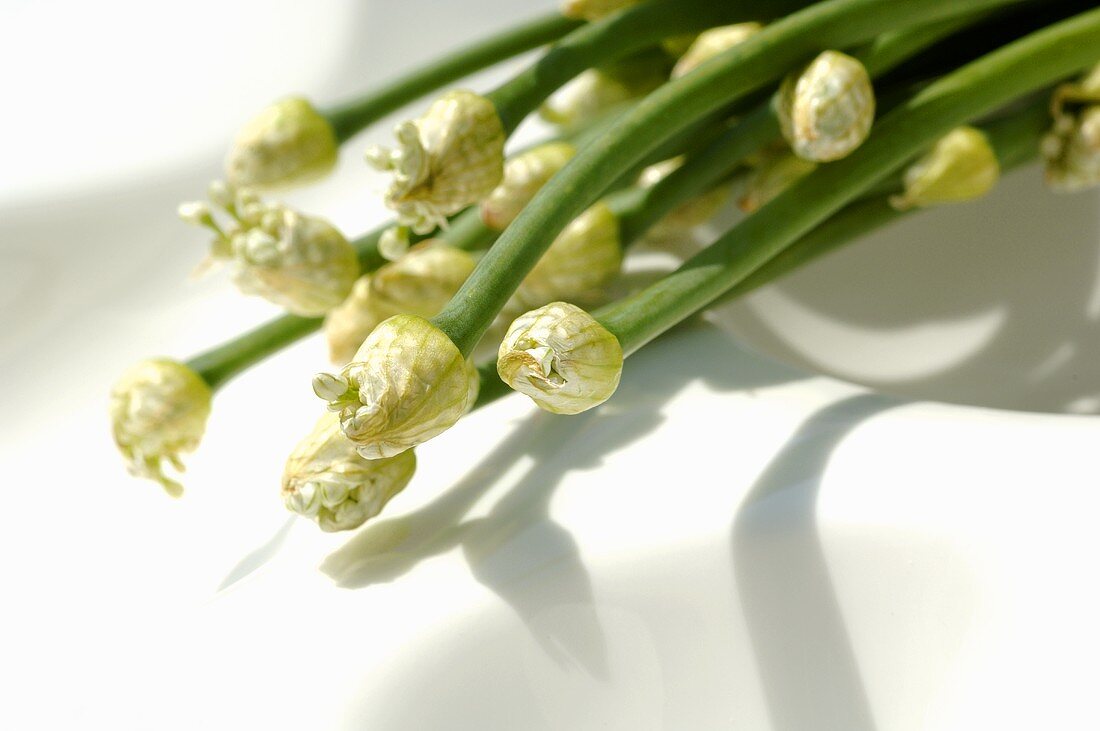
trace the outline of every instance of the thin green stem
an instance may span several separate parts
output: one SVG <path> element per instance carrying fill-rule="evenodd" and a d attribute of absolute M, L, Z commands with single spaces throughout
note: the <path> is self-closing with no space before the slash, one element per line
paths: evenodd
<path fill-rule="evenodd" d="M 563 228 L 604 193 L 615 180 L 664 141 L 697 120 L 777 80 L 781 75 L 821 50 L 863 42 L 886 30 L 964 15 L 1022 0 L 957 0 L 948 4 L 937 0 L 826 0 L 782 19 L 682 77 L 662 86 L 617 120 L 616 126 L 600 139 L 587 146 L 550 180 L 511 224 L 435 322 L 464 354 L 469 354 L 521 282 Z"/>
<path fill-rule="evenodd" d="M 373 92 L 362 97 L 336 106 L 323 112 L 333 126 L 337 139 L 342 143 L 372 123 L 420 97 L 462 78 L 514 56 L 555 41 L 581 25 L 580 21 L 567 18 L 556 12 L 535 19 L 473 43 L 445 57 L 397 78 Z"/>
<path fill-rule="evenodd" d="M 619 337 L 625 352 L 630 352 L 720 296 L 809 231 L 954 128 L 1092 64 L 1100 38 L 1100 8 L 1045 28 L 948 74 L 884 117 L 864 144 L 845 159 L 821 167 L 799 181 L 663 280 L 596 313 L 601 322 Z"/>

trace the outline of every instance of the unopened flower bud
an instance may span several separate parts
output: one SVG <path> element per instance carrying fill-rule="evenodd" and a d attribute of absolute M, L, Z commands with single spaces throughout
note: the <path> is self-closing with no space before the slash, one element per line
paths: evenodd
<path fill-rule="evenodd" d="M 817 168 L 817 164 L 788 152 L 780 152 L 766 155 L 747 180 L 737 205 L 745 212 L 750 214 L 762 207 L 800 179 Z"/>
<path fill-rule="evenodd" d="M 338 375 L 320 374 L 314 381 L 315 392 L 329 403 L 329 410 L 337 413 L 345 435 L 356 444 L 359 454 L 368 459 L 391 457 L 435 437 L 453 426 L 472 406 L 476 398 L 479 384 L 477 371 L 445 334 L 428 320 L 415 315 L 401 314 L 381 322 L 367 337 L 351 362 Z M 343 393 L 334 394 L 335 379 L 343 379 L 347 386 Z"/>
<path fill-rule="evenodd" d="M 671 74 L 672 78 L 679 78 L 705 62 L 742 42 L 762 29 L 762 24 L 755 22 L 747 22 L 712 28 L 699 34 L 677 62 Z"/>
<path fill-rule="evenodd" d="M 328 412 L 319 420 L 311 433 L 295 447 L 287 460 L 282 479 L 281 493 L 287 509 L 316 521 L 322 530 L 329 532 L 352 530 L 378 514 L 391 499 L 405 488 L 415 472 L 416 460 L 413 449 L 388 458 L 368 460 L 358 454 L 355 445 L 342 433 L 337 415 Z"/>
<path fill-rule="evenodd" d="M 182 492 L 182 485 L 165 475 L 163 462 L 167 461 L 178 471 L 184 470 L 179 455 L 195 450 L 201 440 L 211 408 L 212 392 L 208 385 L 195 371 L 180 363 L 166 359 L 152 359 L 140 362 L 126 371 L 111 391 L 109 407 L 114 440 L 132 474 L 159 482 L 167 493 L 177 498 Z"/>
<path fill-rule="evenodd" d="M 623 362 L 622 349 L 616 337 L 584 310 L 565 302 L 554 302 L 518 317 L 511 325 L 500 346 L 497 367 L 501 379 L 513 389 L 529 396 L 541 409 L 560 414 L 576 414 L 603 403 L 613 394 L 619 384 Z"/>
<path fill-rule="evenodd" d="M 332 125 L 306 99 L 294 97 L 282 100 L 266 108 L 241 129 L 225 162 L 226 177 L 232 185 L 265 188 L 304 183 L 327 175 L 336 164 L 338 144 Z"/>
<path fill-rule="evenodd" d="M 562 13 L 565 17 L 588 20 L 597 20 L 612 13 L 637 3 L 640 0 L 562 0 Z"/>
<path fill-rule="evenodd" d="M 434 316 L 445 306 L 472 272 L 476 262 L 471 254 L 455 247 L 424 242 L 396 261 L 386 264 L 373 273 L 360 278 L 346 301 L 328 313 L 324 324 L 332 361 L 343 364 L 349 362 L 362 343 L 378 323 L 396 314 L 412 314 L 427 318 Z"/>
<path fill-rule="evenodd" d="M 510 224 L 544 184 L 560 170 L 574 155 L 576 151 L 572 145 L 562 142 L 541 145 L 513 157 L 505 163 L 502 181 L 481 204 L 481 217 L 486 226 L 501 231 Z"/>
<path fill-rule="evenodd" d="M 577 129 L 604 116 L 611 110 L 627 101 L 641 97 L 660 86 L 667 80 L 668 68 L 668 57 L 661 52 L 653 51 L 634 55 L 603 67 L 588 69 L 566 84 L 540 107 L 539 115 L 546 121 L 567 129 Z"/>
<path fill-rule="evenodd" d="M 726 184 L 717 186 L 680 204 L 647 232 L 647 238 L 656 239 L 679 236 L 693 228 L 702 224 L 714 217 L 729 200 L 731 185 Z M 681 156 L 657 163 L 644 169 L 638 178 L 638 186 L 645 188 L 652 187 L 680 167 L 685 159 Z"/>
<path fill-rule="evenodd" d="M 890 204 L 898 210 L 968 201 L 982 196 L 991 191 L 999 179 L 1000 165 L 985 133 L 973 127 L 963 126 L 953 130 L 936 142 L 932 149 L 907 168 L 903 176 L 904 194 L 890 197 Z"/>
<path fill-rule="evenodd" d="M 409 228 L 402 226 L 391 226 L 385 230 L 379 238 L 377 248 L 380 255 L 388 261 L 396 261 L 409 251 L 410 243 Z"/>
<path fill-rule="evenodd" d="M 521 283 L 505 310 L 510 313 L 522 312 L 560 299 L 591 300 L 598 296 L 600 290 L 612 281 L 619 273 L 623 257 L 618 218 L 606 203 L 597 202 L 566 226 Z"/>
<path fill-rule="evenodd" d="M 835 51 L 824 51 L 802 70 L 788 76 L 782 84 L 777 98 L 776 109 L 783 135 L 797 155 L 807 160 L 823 162 L 841 159 L 851 153 L 867 138 L 873 123 L 875 111 L 875 95 L 869 75 L 861 62 L 851 56 Z"/>
<path fill-rule="evenodd" d="M 402 122 L 394 131 L 399 145 L 397 149 L 371 148 L 367 153 L 367 161 L 377 169 L 392 172 L 393 178 L 385 197 L 387 205 L 395 211 L 400 222 L 417 233 L 424 234 L 445 223 L 447 217 L 486 197 L 501 180 L 504 160 L 505 133 L 494 105 L 486 98 L 468 91 L 452 91 L 433 103 L 424 116 L 415 121 Z"/>
<path fill-rule="evenodd" d="M 180 214 L 185 221 L 208 228 L 215 234 L 209 259 L 215 262 L 230 262 L 233 266 L 233 280 L 244 293 L 259 295 L 297 315 L 314 316 L 322 315 L 345 299 L 359 273 L 359 263 L 355 250 L 339 230 L 323 219 L 302 214 L 281 204 L 261 201 L 254 191 L 222 185 L 211 185 L 210 193 L 212 201 L 220 205 L 232 220 L 232 225 L 227 231 L 218 225 L 208 207 L 201 203 L 182 204 Z"/>
<path fill-rule="evenodd" d="M 1062 192 L 1072 192 L 1100 184 L 1100 64 L 1079 82 L 1060 86 L 1055 92 L 1052 102 L 1053 126 L 1042 142 L 1041 151 L 1045 160 L 1047 182 L 1052 189 Z"/>

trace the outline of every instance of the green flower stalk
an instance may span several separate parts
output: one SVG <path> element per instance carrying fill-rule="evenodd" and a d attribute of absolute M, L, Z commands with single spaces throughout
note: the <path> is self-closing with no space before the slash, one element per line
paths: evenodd
<path fill-rule="evenodd" d="M 900 210 L 969 201 L 983 196 L 994 188 L 1000 176 L 1000 165 L 988 138 L 982 131 L 970 126 L 962 126 L 953 130 L 936 142 L 932 149 L 907 168 L 903 177 L 904 193 L 890 198 L 891 205 Z"/>
<path fill-rule="evenodd" d="M 498 231 L 506 228 L 541 187 L 575 155 L 576 149 L 572 144 L 565 142 L 553 142 L 537 146 L 514 156 L 505 163 L 502 182 L 481 202 L 480 208 L 482 220 L 487 226 Z"/>
<path fill-rule="evenodd" d="M 729 199 L 731 187 L 729 184 L 720 184 L 693 197 L 684 196 L 685 200 L 670 208 L 664 216 L 655 222 L 646 235 L 650 240 L 673 239 L 708 221 L 718 213 Z M 679 156 L 648 167 L 639 176 L 638 187 L 643 190 L 653 188 L 683 167 L 686 161 L 685 156 Z M 664 207 L 658 204 L 657 209 L 664 214 Z"/>
<path fill-rule="evenodd" d="M 352 530 L 378 514 L 390 500 L 405 488 L 415 472 L 416 458 L 411 449 L 389 458 L 369 460 L 358 455 L 354 444 L 345 437 L 336 414 L 328 413 L 321 417 L 309 435 L 296 446 L 287 460 L 282 479 L 282 497 L 288 510 L 316 521 L 322 530 L 328 532 Z"/>
<path fill-rule="evenodd" d="M 686 74 L 706 61 L 724 52 L 742 42 L 762 29 L 763 25 L 757 22 L 746 22 L 709 29 L 699 34 L 679 59 L 672 70 L 671 77 L 678 78 Z"/>
<path fill-rule="evenodd" d="M 396 212 L 399 223 L 408 226 L 416 233 L 424 234 L 446 224 L 446 218 L 479 201 L 490 193 L 500 181 L 503 173 L 505 133 L 493 104 L 486 98 L 469 91 L 453 91 L 438 99 L 420 119 L 399 124 L 394 132 L 400 146 L 392 151 L 375 146 L 367 152 L 367 161 L 379 170 L 392 172 L 393 180 L 385 196 L 385 203 Z"/>
<path fill-rule="evenodd" d="M 776 197 L 800 179 L 817 169 L 818 164 L 787 151 L 772 151 L 759 163 L 745 182 L 738 204 L 741 209 L 748 213 L 754 212 Z"/>
<path fill-rule="evenodd" d="M 397 455 L 430 439 L 448 429 L 466 413 L 477 398 L 478 383 L 477 372 L 441 330 L 422 317 L 402 313 L 383 321 L 368 336 L 353 360 L 337 374 L 321 373 L 314 378 L 313 387 L 317 396 L 328 402 L 328 409 L 337 413 L 344 433 L 356 446 L 359 454 L 367 459 L 380 459 Z"/>
<path fill-rule="evenodd" d="M 1051 107 L 1054 125 L 1043 141 L 1042 150 L 1046 166 L 1046 176 L 1049 186 L 1056 191 L 1073 192 L 1100 184 L 1100 65 L 1096 67 L 1077 83 L 1060 85 L 1053 96 Z"/>
<path fill-rule="evenodd" d="M 429 241 L 420 244 L 404 256 L 357 280 L 349 297 L 326 315 L 324 329 L 333 363 L 343 364 L 350 361 L 367 336 L 380 322 L 395 315 L 407 313 L 427 317 L 433 316 L 446 304 L 473 270 L 476 261 L 469 252 L 441 243 Z"/>
<path fill-rule="evenodd" d="M 340 232 L 324 219 L 303 214 L 281 204 L 261 201 L 251 189 L 236 189 L 215 182 L 210 189 L 210 198 L 231 218 L 231 226 L 224 228 L 217 223 L 209 206 L 199 201 L 180 205 L 179 214 L 184 221 L 212 230 L 214 237 L 208 262 L 233 264 L 233 281 L 246 294 L 261 296 L 297 315 L 320 316 L 345 299 L 359 273 L 358 257 L 354 248 Z"/>
<path fill-rule="evenodd" d="M 177 471 L 183 471 L 180 455 L 194 450 L 201 440 L 211 408 L 212 391 L 199 375 L 185 365 L 168 359 L 152 359 L 140 362 L 126 371 L 111 391 L 109 409 L 114 440 L 125 460 L 131 474 L 158 482 L 170 496 L 179 497 L 183 490 L 181 484 L 164 473 L 164 462 L 170 463 Z"/>
<path fill-rule="evenodd" d="M 588 313 L 573 305 L 563 302 L 554 302 L 520 316 L 512 323 L 499 348 L 497 368 L 501 380 L 514 389 L 529 396 L 541 409 L 560 414 L 576 414 L 596 406 L 610 398 L 619 384 L 623 363 L 623 352 L 617 339 Z"/>
<path fill-rule="evenodd" d="M 824 51 L 801 71 L 788 75 L 781 86 L 777 99 L 777 114 L 782 132 L 795 154 L 804 159 L 816 162 L 826 162 L 840 159 L 849 154 L 864 141 L 870 132 L 875 112 L 875 97 L 869 74 L 858 59 L 836 51 Z"/>

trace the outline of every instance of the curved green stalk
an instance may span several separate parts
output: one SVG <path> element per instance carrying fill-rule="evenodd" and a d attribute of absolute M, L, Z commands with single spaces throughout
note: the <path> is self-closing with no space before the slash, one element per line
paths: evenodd
<path fill-rule="evenodd" d="M 799 181 L 661 281 L 596 313 L 601 322 L 619 338 L 625 352 L 629 353 L 731 289 L 802 236 L 955 127 L 1094 63 L 1100 39 L 1100 8 L 1036 32 L 939 79 L 882 119 L 864 144 L 845 159 L 820 167 Z"/>
<path fill-rule="evenodd" d="M 949 4 L 934 0 L 826 0 L 780 20 L 684 76 L 656 90 L 620 118 L 610 132 L 580 151 L 558 174 L 548 182 L 504 233 L 449 304 L 434 320 L 464 354 L 469 354 L 518 286 L 561 230 L 574 218 L 599 198 L 618 177 L 666 140 L 699 119 L 771 83 L 819 50 L 859 43 L 889 29 L 965 15 L 1021 0 L 957 0 Z"/>
<path fill-rule="evenodd" d="M 421 97 L 450 83 L 507 59 L 559 39 L 583 23 L 554 12 L 476 42 L 445 57 L 397 78 L 365 96 L 333 107 L 322 112 L 332 125 L 339 142 L 343 143 L 370 124 Z"/>

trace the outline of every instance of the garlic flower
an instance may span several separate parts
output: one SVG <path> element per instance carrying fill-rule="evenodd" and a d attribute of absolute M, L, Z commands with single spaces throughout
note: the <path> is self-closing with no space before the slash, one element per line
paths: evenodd
<path fill-rule="evenodd" d="M 541 145 L 510 158 L 504 165 L 503 178 L 498 186 L 482 201 L 480 209 L 482 221 L 488 226 L 496 230 L 503 230 L 512 222 L 543 185 L 573 157 L 576 151 L 570 143 L 555 142 Z"/>
<path fill-rule="evenodd" d="M 869 135 L 875 115 L 875 97 L 870 77 L 860 60 L 836 51 L 824 51 L 802 70 L 788 76 L 781 85 L 776 101 L 776 109 L 782 132 L 795 154 L 806 160 L 824 162 L 841 159 L 858 147 Z"/>
<path fill-rule="evenodd" d="M 240 130 L 225 162 L 225 176 L 234 186 L 246 186 L 260 189 L 308 182 L 328 174 L 336 163 L 338 144 L 332 125 L 305 99 L 296 97 L 282 100 L 266 108 Z"/>
<path fill-rule="evenodd" d="M 904 194 L 890 197 L 890 205 L 898 210 L 967 201 L 983 196 L 995 187 L 1000 175 L 1000 166 L 994 151 L 986 135 L 975 127 L 963 126 L 955 129 L 937 141 L 931 150 L 908 167 L 904 174 Z"/>
<path fill-rule="evenodd" d="M 667 80 L 668 68 L 668 57 L 660 52 L 644 52 L 602 67 L 587 69 L 562 87 L 540 106 L 539 115 L 546 121 L 566 129 L 577 129 L 596 120 L 623 103 L 641 97 L 657 88 Z"/>
<path fill-rule="evenodd" d="M 1041 149 L 1046 165 L 1046 179 L 1052 189 L 1063 192 L 1070 192 L 1087 188 L 1100 184 L 1100 64 L 1079 82 L 1060 86 L 1055 92 L 1052 102 L 1053 127 L 1042 141 Z"/>
<path fill-rule="evenodd" d="M 739 44 L 762 29 L 763 25 L 757 22 L 746 22 L 708 29 L 697 36 L 676 63 L 671 74 L 671 78 L 680 78 L 706 61 Z"/>

